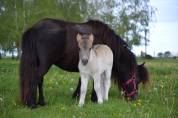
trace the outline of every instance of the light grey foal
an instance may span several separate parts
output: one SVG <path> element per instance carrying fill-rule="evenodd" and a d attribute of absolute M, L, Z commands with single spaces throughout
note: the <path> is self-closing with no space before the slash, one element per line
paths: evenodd
<path fill-rule="evenodd" d="M 94 39 L 93 34 L 87 35 L 84 34 L 84 35 L 77 34 L 77 38 L 78 46 L 80 50 L 79 53 L 79 62 L 78 67 L 80 72 L 81 80 L 81 86 L 80 95 L 79 106 L 83 106 L 84 104 L 87 89 L 88 81 L 91 78 L 95 79 L 94 80 L 94 88 L 96 92 L 99 104 L 103 103 L 103 100 L 108 100 L 108 94 L 110 86 L 111 70 L 112 70 L 113 60 L 113 54 L 111 49 L 106 45 L 100 45 L 100 44 L 93 46 L 93 41 Z"/>

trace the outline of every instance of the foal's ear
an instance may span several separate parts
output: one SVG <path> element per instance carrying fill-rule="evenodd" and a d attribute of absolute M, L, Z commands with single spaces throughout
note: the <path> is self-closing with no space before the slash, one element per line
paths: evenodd
<path fill-rule="evenodd" d="M 91 33 L 89 36 L 89 40 L 93 42 L 94 38 L 93 34 Z"/>
<path fill-rule="evenodd" d="M 81 40 L 81 34 L 78 33 L 76 37 L 78 42 Z"/>

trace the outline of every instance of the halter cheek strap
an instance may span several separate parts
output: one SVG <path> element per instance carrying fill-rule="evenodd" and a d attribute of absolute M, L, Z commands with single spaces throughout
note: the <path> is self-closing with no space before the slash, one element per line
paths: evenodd
<path fill-rule="evenodd" d="M 136 93 L 137 93 L 136 84 L 136 78 L 135 71 L 134 71 L 130 74 L 131 76 L 132 77 L 123 84 L 124 93 L 126 97 L 130 97 Z M 133 87 L 132 92 L 128 92 L 126 88 L 128 85 L 133 85 Z"/>

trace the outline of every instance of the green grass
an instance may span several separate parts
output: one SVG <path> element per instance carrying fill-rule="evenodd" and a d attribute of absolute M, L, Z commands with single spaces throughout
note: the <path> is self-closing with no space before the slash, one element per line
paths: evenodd
<path fill-rule="evenodd" d="M 151 79 L 149 85 L 146 89 L 140 84 L 139 91 L 139 97 L 137 101 L 133 102 L 126 102 L 123 98 L 120 91 L 117 90 L 117 87 L 112 84 L 109 97 L 109 101 L 101 105 L 95 104 L 90 101 L 91 86 L 91 81 L 88 88 L 89 88 L 85 102 L 85 106 L 82 108 L 77 107 L 78 101 L 71 98 L 73 92 L 76 86 L 79 77 L 79 73 L 73 73 L 65 72 L 53 66 L 45 77 L 44 86 L 47 105 L 43 107 L 39 107 L 36 109 L 32 110 L 21 104 L 19 98 L 19 87 L 18 68 L 20 62 L 8 59 L 3 59 L 5 60 L 0 60 L 0 118 L 63 118 L 120 118 L 174 118 L 178 117 L 178 60 L 143 60 L 139 60 L 140 63 L 146 61 L 146 65 L 149 70 Z"/>

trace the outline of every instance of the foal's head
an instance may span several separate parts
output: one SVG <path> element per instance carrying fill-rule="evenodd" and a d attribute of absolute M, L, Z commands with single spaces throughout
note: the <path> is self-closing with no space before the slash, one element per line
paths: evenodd
<path fill-rule="evenodd" d="M 82 35 L 78 33 L 77 35 L 77 39 L 79 50 L 80 48 L 79 53 L 79 57 L 82 62 L 83 65 L 86 65 L 87 64 L 90 57 L 90 53 L 93 43 L 93 38 L 94 40 L 93 35 L 94 34 L 82 34 Z"/>

